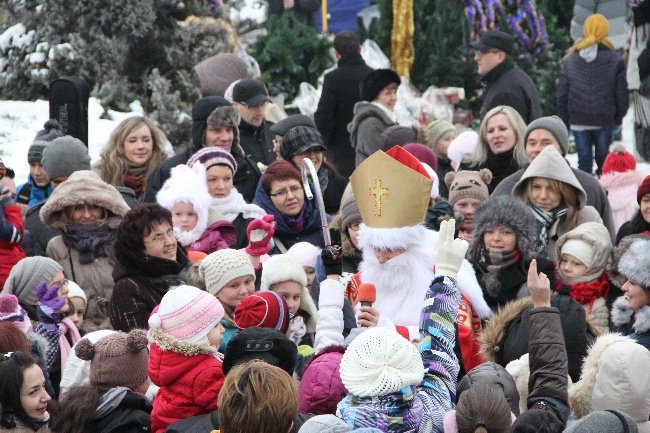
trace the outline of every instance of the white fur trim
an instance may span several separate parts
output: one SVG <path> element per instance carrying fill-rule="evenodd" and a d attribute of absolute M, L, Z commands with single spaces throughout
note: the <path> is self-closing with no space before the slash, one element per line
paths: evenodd
<path fill-rule="evenodd" d="M 358 244 L 360 250 L 371 249 L 376 248 L 386 250 L 407 249 L 414 246 L 419 245 L 427 238 L 428 229 L 423 225 L 410 226 L 398 228 L 372 228 L 362 223 L 360 226 Z"/>
<path fill-rule="evenodd" d="M 171 168 L 171 175 L 157 194 L 156 199 L 159 204 L 171 211 L 174 205 L 180 202 L 184 202 L 191 203 L 198 217 L 197 226 L 192 230 L 200 235 L 208 228 L 208 211 L 212 201 L 212 198 L 208 192 L 206 180 L 206 171 L 202 164 L 195 164 L 191 168 L 183 164 Z"/>
<path fill-rule="evenodd" d="M 425 170 L 429 175 L 429 176 L 433 182 L 433 183 L 430 196 L 432 199 L 436 199 L 440 194 L 439 190 L 440 182 L 440 181 L 436 173 L 429 165 L 425 163 L 421 163 Z"/>
<path fill-rule="evenodd" d="M 633 242 L 623 254 L 620 259 L 618 265 L 619 272 L 625 277 L 646 288 L 650 288 L 650 240 L 644 239 L 638 239 Z"/>
<path fill-rule="evenodd" d="M 451 410 L 446 412 L 443 419 L 443 425 L 444 433 L 458 433 L 458 429 L 456 419 L 456 410 Z"/>

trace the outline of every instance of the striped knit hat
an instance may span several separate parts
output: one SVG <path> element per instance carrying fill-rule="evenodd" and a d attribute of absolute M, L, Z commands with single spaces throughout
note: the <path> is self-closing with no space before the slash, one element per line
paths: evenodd
<path fill-rule="evenodd" d="M 207 334 L 216 327 L 225 314 L 223 307 L 215 297 L 204 291 L 192 286 L 183 285 L 171 290 L 162 298 L 158 311 L 152 314 L 149 319 L 149 327 L 154 328 L 159 328 L 167 334 L 179 340 L 194 343 L 207 342 Z"/>
<path fill-rule="evenodd" d="M 287 332 L 289 325 L 289 310 L 286 302 L 283 297 L 274 292 L 267 291 L 257 293 L 243 298 L 239 305 L 234 309 L 234 323 L 240 330 L 252 327 L 269 328 L 278 330 L 284 334 Z"/>
<path fill-rule="evenodd" d="M 218 147 L 204 147 L 192 155 L 187 162 L 187 166 L 191 167 L 198 162 L 202 163 L 206 171 L 215 165 L 223 165 L 229 167 L 232 171 L 233 175 L 237 170 L 237 164 L 233 156 L 228 152 Z"/>

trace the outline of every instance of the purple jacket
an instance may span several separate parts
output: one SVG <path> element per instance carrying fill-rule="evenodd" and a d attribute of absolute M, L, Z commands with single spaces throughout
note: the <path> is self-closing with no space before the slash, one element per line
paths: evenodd
<path fill-rule="evenodd" d="M 237 243 L 236 231 L 232 223 L 224 220 L 220 220 L 210 225 L 202 234 L 199 239 L 187 247 L 187 251 L 199 251 L 208 254 L 222 249 L 226 249 Z"/>
<path fill-rule="evenodd" d="M 299 412 L 319 415 L 330 414 L 334 415 L 336 412 L 337 405 L 341 400 L 343 395 L 347 394 L 345 387 L 342 383 L 339 372 L 340 362 L 346 348 L 345 346 L 329 346 L 316 356 L 310 360 L 303 374 L 299 391 Z"/>
<path fill-rule="evenodd" d="M 567 125 L 600 126 L 620 125 L 629 107 L 629 96 L 626 75 L 626 66 L 620 55 L 600 45 L 596 59 L 589 63 L 581 57 L 578 52 L 574 53 L 565 60 L 561 69 L 557 86 L 556 98 L 558 115 Z"/>

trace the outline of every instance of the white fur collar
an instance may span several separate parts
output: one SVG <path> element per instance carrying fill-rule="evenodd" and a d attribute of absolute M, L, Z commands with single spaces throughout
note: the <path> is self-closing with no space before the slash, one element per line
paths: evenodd
<path fill-rule="evenodd" d="M 247 219 L 264 217 L 266 213 L 263 209 L 256 205 L 246 203 L 242 195 L 233 187 L 229 196 L 224 198 L 213 198 L 211 206 L 223 215 L 224 219 L 232 223 L 240 213 L 243 213 L 243 217 Z"/>
<path fill-rule="evenodd" d="M 641 333 L 650 330 L 650 306 L 645 306 L 641 308 L 635 313 L 626 306 L 625 296 L 621 296 L 613 303 L 611 311 L 611 319 L 613 324 L 617 326 L 627 325 L 634 319 L 632 327 L 636 333 Z"/>

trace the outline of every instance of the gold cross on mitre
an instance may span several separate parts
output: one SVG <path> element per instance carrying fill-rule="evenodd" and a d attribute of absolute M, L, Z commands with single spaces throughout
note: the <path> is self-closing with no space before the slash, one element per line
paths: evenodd
<path fill-rule="evenodd" d="M 374 203 L 375 201 L 374 210 L 374 216 L 381 216 L 382 214 L 381 200 L 383 196 L 388 196 L 388 188 L 382 188 L 380 179 L 375 179 L 375 188 L 369 188 L 369 195 L 374 196 Z"/>
<path fill-rule="evenodd" d="M 397 228 L 417 225 L 424 221 L 431 194 L 432 182 L 417 159 L 401 147 L 397 146 L 388 152 L 378 151 L 374 153 L 358 166 L 350 178 L 355 198 L 365 225 L 372 228 Z"/>

